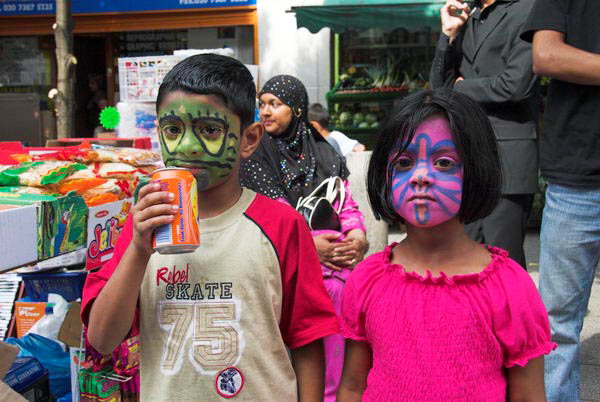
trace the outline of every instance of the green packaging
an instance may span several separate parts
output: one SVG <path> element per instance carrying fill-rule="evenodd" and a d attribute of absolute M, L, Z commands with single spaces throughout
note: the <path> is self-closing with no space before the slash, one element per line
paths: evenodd
<path fill-rule="evenodd" d="M 78 196 L 74 193 L 59 197 L 50 195 L 24 194 L 5 192 L 0 192 L 0 204 L 19 205 L 33 205 L 37 206 L 38 256 L 40 260 L 77 250 L 86 246 L 88 209 L 82 197 Z"/>

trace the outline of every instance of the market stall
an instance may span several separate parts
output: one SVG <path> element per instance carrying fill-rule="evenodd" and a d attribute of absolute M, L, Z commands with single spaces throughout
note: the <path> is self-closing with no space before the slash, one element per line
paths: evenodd
<path fill-rule="evenodd" d="M 109 260 L 133 203 L 135 192 L 153 171 L 162 166 L 159 154 L 150 150 L 150 139 L 87 140 L 73 139 L 46 147 L 24 147 L 21 143 L 0 142 L 0 339 L 19 346 L 21 353 L 2 380 L 21 395 L 34 395 L 33 400 L 55 397 L 61 400 L 135 400 L 137 392 L 137 338 L 129 338 L 110 356 L 101 356 L 85 343 L 79 310 L 82 290 L 88 271 L 98 269 Z M 115 145 L 135 145 L 141 148 L 114 146 Z"/>
<path fill-rule="evenodd" d="M 444 1 L 438 0 L 352 0 L 348 1 L 326 0 L 319 6 L 293 7 L 299 28 L 304 27 L 314 33 L 325 27 L 332 29 L 332 88 L 326 95 L 330 117 L 330 128 L 343 132 L 371 147 L 375 144 L 379 127 L 394 100 L 402 97 L 409 93 L 426 87 L 428 74 L 440 28 L 439 10 Z"/>

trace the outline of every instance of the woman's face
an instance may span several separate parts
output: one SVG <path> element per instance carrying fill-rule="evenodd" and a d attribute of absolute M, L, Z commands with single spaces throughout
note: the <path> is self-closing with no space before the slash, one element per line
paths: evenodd
<path fill-rule="evenodd" d="M 411 225 L 418 227 L 431 227 L 443 223 L 456 216 L 460 208 L 462 196 L 463 178 L 463 168 L 455 146 L 447 119 L 440 116 L 432 116 L 419 125 L 411 142 L 408 147 L 396 161 L 392 171 L 392 198 L 395 211 Z"/>
<path fill-rule="evenodd" d="M 282 134 L 287 128 L 291 122 L 293 116 L 292 109 L 286 105 L 278 98 L 272 94 L 266 93 L 259 97 L 259 106 L 260 118 L 268 134 L 276 136 Z"/>

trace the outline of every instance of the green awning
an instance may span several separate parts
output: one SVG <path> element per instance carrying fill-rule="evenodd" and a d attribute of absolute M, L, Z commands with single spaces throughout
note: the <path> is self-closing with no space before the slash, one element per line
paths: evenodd
<path fill-rule="evenodd" d="M 387 30 L 398 28 L 404 28 L 408 30 L 416 30 L 425 27 L 429 27 L 435 30 L 440 30 L 441 23 L 439 11 L 445 0 L 440 0 L 325 0 L 323 5 L 317 6 L 304 6 L 292 7 L 292 11 L 296 13 L 297 27 L 304 27 L 314 34 L 323 28 L 328 27 L 334 32 L 340 33 L 349 29 L 362 30 L 372 28 L 379 28 Z"/>

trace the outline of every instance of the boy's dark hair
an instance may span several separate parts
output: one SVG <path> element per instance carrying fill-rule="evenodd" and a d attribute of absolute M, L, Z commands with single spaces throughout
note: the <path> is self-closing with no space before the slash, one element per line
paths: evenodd
<path fill-rule="evenodd" d="M 405 222 L 394 210 L 391 198 L 391 180 L 392 168 L 414 137 L 416 128 L 427 118 L 434 115 L 440 115 L 448 119 L 454 143 L 464 169 L 462 201 L 457 215 L 461 222 L 468 223 L 485 217 L 491 213 L 500 198 L 502 176 L 498 150 L 493 130 L 488 118 L 479 105 L 467 96 L 449 89 L 426 90 L 408 96 L 395 105 L 382 127 L 379 140 L 373 152 L 368 169 L 368 195 L 375 216 L 392 225 Z M 399 149 L 398 153 L 390 160 L 390 155 Z"/>
<path fill-rule="evenodd" d="M 323 128 L 327 129 L 329 124 L 329 114 L 327 110 L 324 106 L 319 103 L 314 103 L 309 106 L 307 116 L 309 121 L 315 121 L 319 123 Z"/>
<path fill-rule="evenodd" d="M 251 72 L 239 61 L 230 57 L 207 53 L 190 56 L 177 64 L 166 74 L 159 88 L 156 103 L 157 112 L 165 96 L 170 92 L 179 91 L 193 94 L 208 95 L 216 95 L 221 97 L 227 107 L 240 118 L 241 128 L 243 130 L 254 121 L 256 93 L 256 89 Z"/>

